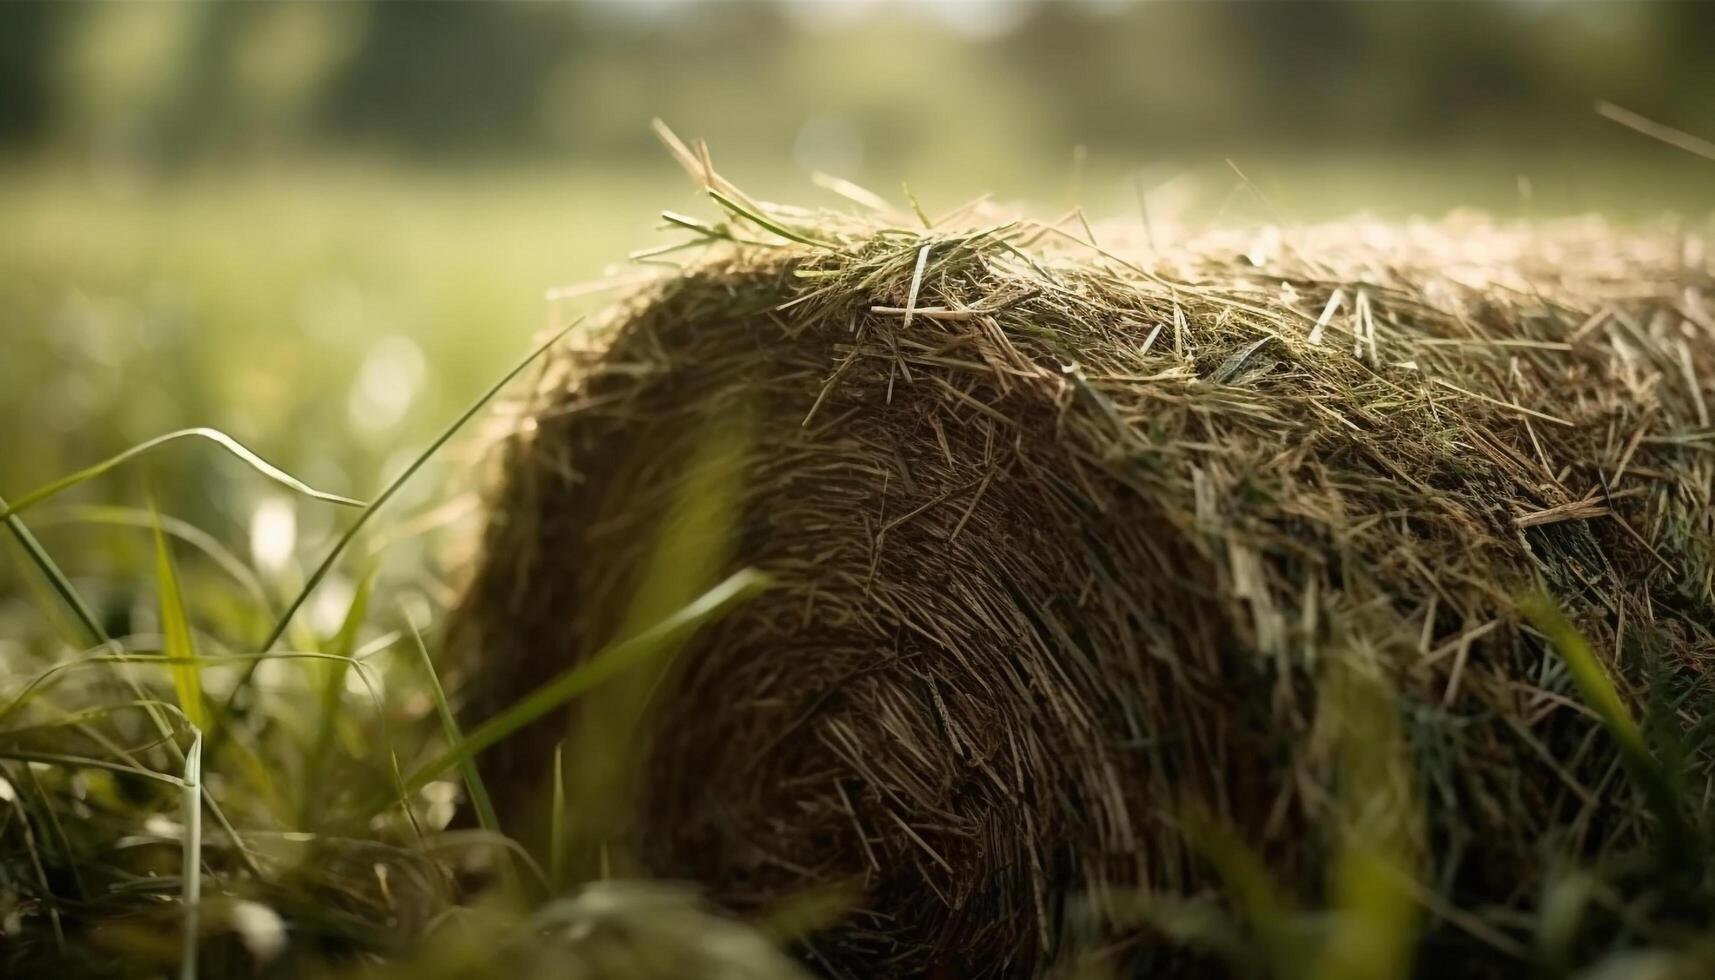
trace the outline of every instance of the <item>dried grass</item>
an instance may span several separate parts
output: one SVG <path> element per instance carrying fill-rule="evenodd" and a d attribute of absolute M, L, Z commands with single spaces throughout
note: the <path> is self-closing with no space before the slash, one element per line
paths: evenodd
<path fill-rule="evenodd" d="M 830 882 L 860 885 L 860 907 L 806 944 L 809 957 L 833 975 L 1035 976 L 1063 949 L 1068 896 L 1086 892 L 1097 922 L 1130 893 L 1197 895 L 1213 878 L 1184 821 L 1194 811 L 1231 826 L 1297 894 L 1312 895 L 1353 811 L 1342 806 L 1321 678 L 1338 661 L 1392 691 L 1415 771 L 1396 773 L 1418 802 L 1416 892 L 1459 955 L 1482 956 L 1484 926 L 1535 900 L 1550 852 L 1590 860 L 1643 838 L 1651 822 L 1547 643 L 1522 622 L 1517 597 L 1539 587 L 1557 598 L 1600 652 L 1628 704 L 1688 727 L 1698 722 L 1715 633 L 1715 433 L 1708 414 L 1715 357 L 1711 262 L 1700 239 L 1670 230 L 1623 233 L 1594 220 L 1525 227 L 1466 217 L 1400 226 L 1348 223 L 1283 232 L 1210 234 L 1162 250 L 1132 249 L 976 206 L 924 228 L 888 213 L 859 219 L 751 202 L 680 146 L 731 220 L 715 225 L 678 218 L 708 249 L 615 305 L 581 350 L 560 354 L 510 420 L 485 543 L 452 637 L 480 663 L 475 712 L 501 707 L 615 637 L 694 456 L 713 431 L 736 432 L 741 478 L 729 567 L 758 566 L 778 584 L 704 635 L 657 688 L 631 821 L 592 816 L 604 858 L 703 883 L 723 905 L 749 913 Z M 544 797 L 560 725 L 543 725 L 484 760 L 491 783 L 511 801 Z M 1117 955 L 1159 955 L 1148 931 L 1108 929 Z M 1693 800 L 1709 791 L 1709 758 L 1686 759 Z"/>

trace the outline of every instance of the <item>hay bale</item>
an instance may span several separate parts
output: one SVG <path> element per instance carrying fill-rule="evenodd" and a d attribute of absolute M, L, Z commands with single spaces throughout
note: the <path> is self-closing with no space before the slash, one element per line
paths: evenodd
<path fill-rule="evenodd" d="M 1363 792 L 1389 803 L 1431 907 L 1529 904 L 1540 885 L 1545 848 L 1584 858 L 1639 838 L 1649 823 L 1547 644 L 1521 621 L 1517 597 L 1540 587 L 1568 609 L 1636 707 L 1654 684 L 1698 679 L 1714 650 L 1711 379 L 1715 374 L 1710 262 L 1698 240 L 1670 232 L 1624 234 L 1593 221 L 1527 229 L 1469 218 L 1400 227 L 1348 224 L 1261 235 L 1217 234 L 1131 260 L 1030 221 L 918 232 L 780 210 L 747 225 L 740 209 L 731 228 L 776 243 L 722 246 L 615 306 L 584 348 L 560 355 L 511 427 L 484 547 L 453 634 L 481 665 L 475 714 L 496 710 L 625 631 L 661 525 L 701 448 L 718 442 L 739 465 L 732 526 L 707 574 L 754 565 L 778 584 L 703 633 L 654 692 L 634 821 L 605 828 L 649 872 L 701 881 L 722 904 L 749 913 L 809 887 L 858 882 L 861 906 L 809 947 L 835 975 L 1034 976 L 1061 951 L 1068 897 L 1086 893 L 1098 919 L 1130 890 L 1195 895 L 1213 881 L 1184 817 L 1195 811 L 1234 828 L 1293 890 L 1314 897 L 1331 854 L 1352 830 L 1326 683 L 1330 663 L 1348 666 L 1399 725 L 1401 759 Z M 505 797 L 542 798 L 560 721 L 498 747 L 484 763 Z"/>

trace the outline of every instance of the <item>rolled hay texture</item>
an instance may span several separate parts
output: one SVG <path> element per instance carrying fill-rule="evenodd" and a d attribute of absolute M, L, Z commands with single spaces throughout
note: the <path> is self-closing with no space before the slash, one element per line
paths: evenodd
<path fill-rule="evenodd" d="M 1314 901 L 1342 844 L 1377 815 L 1439 955 L 1483 959 L 1504 943 L 1446 910 L 1531 906 L 1552 853 L 1583 860 L 1641 839 L 1652 824 L 1560 659 L 1520 612 L 1520 596 L 1542 590 L 1568 612 L 1634 714 L 1671 690 L 1680 724 L 1696 723 L 1715 639 L 1712 265 L 1698 238 L 1674 231 L 1623 233 L 1594 221 L 1521 228 L 1470 218 L 1401 226 L 1356 224 L 1204 237 L 1132 257 L 1030 221 L 913 232 L 850 219 L 775 212 L 768 229 L 802 241 L 720 246 L 616 304 L 509 417 L 485 540 L 452 635 L 473 662 L 473 715 L 495 711 L 619 637 L 694 457 L 725 424 L 742 431 L 730 526 L 711 572 L 761 568 L 775 585 L 700 633 L 655 683 L 628 848 L 650 873 L 700 882 L 721 904 L 746 913 L 836 882 L 857 888 L 857 908 L 805 944 L 812 961 L 834 976 L 1037 976 L 1093 935 L 1115 957 L 1166 965 L 1177 956 L 1157 933 L 1121 923 L 1127 895 L 1200 895 L 1214 886 L 1204 827 L 1228 827 L 1292 893 Z M 560 719 L 497 746 L 483 761 L 497 793 L 513 801 L 545 797 Z M 1686 761 L 1689 799 L 1705 798 L 1708 759 Z"/>

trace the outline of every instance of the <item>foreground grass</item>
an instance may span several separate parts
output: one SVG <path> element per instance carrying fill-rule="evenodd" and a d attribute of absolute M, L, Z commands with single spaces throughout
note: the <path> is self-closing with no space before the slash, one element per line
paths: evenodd
<path fill-rule="evenodd" d="M 65 629 L 64 641 L 10 661 L 12 681 L 0 705 L 0 832 L 15 846 L 0 864 L 7 971 L 155 975 L 176 962 L 179 977 L 253 971 L 285 955 L 292 973 L 342 971 L 380 957 L 409 959 L 416 944 L 428 941 L 446 974 L 549 972 L 538 947 L 549 924 L 578 930 L 581 953 L 555 943 L 554 976 L 587 958 L 590 975 L 762 974 L 793 969 L 769 944 L 715 918 L 692 898 L 671 889 L 621 886 L 590 891 L 566 905 L 540 905 L 554 891 L 542 869 L 505 839 L 473 761 L 477 753 L 616 675 L 671 654 L 699 629 L 766 584 L 748 571 L 716 583 L 467 732 L 461 732 L 412 604 L 437 614 L 423 596 L 384 578 L 379 595 L 373 556 L 331 633 L 297 623 L 296 616 L 396 493 L 496 392 L 565 335 L 563 330 L 467 407 L 367 504 L 324 494 L 245 452 L 250 467 L 314 503 L 352 506 L 345 530 L 283 604 L 219 581 L 222 574 L 254 580 L 242 561 L 194 527 L 150 511 L 134 524 L 153 529 L 154 602 L 141 629 L 110 631 L 24 521 L 56 496 L 156 448 L 142 445 L 0 506 L 19 565 L 37 588 L 44 619 Z M 681 920 L 679 943 L 634 948 L 626 920 L 635 914 L 657 928 Z M 192 623 L 190 596 L 234 600 L 223 616 Z M 180 576 L 183 542 L 196 546 L 217 575 Z M 448 830 L 460 800 L 472 802 L 477 829 Z M 371 605 L 377 598 L 398 604 L 391 614 Z"/>

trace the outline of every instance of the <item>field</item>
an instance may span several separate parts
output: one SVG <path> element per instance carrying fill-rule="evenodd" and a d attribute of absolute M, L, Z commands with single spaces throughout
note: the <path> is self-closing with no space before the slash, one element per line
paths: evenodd
<path fill-rule="evenodd" d="M 24 845 L 0 860 L 1 965 L 28 974 L 69 950 L 81 969 L 136 975 L 224 975 L 273 961 L 310 975 L 374 966 L 358 954 L 420 955 L 413 976 L 540 968 L 555 922 L 589 922 L 590 910 L 551 904 L 531 915 L 524 908 L 569 882 L 567 868 L 518 857 L 498 840 L 468 756 L 527 720 L 507 713 L 479 732 L 459 732 L 435 669 L 441 619 L 462 571 L 455 545 L 476 516 L 470 441 L 483 422 L 454 423 L 528 355 L 547 327 L 568 324 L 602 294 L 550 305 L 549 288 L 634 274 L 625 254 L 656 242 L 661 210 L 708 210 L 668 161 L 632 169 L 401 171 L 365 163 L 316 162 L 292 168 L 142 181 L 20 164 L 0 177 L 0 491 L 13 500 L 157 436 L 198 426 L 220 431 L 302 483 L 295 485 L 202 438 L 174 441 L 98 474 L 19 513 L 0 578 L 0 789 L 8 803 L 0 835 Z M 1240 170 L 1221 162 L 1150 174 L 1144 186 L 1192 220 L 1303 221 L 1369 208 L 1394 217 L 1470 204 L 1531 217 L 1596 207 L 1642 223 L 1670 208 L 1706 216 L 1715 198 L 1706 179 L 1634 180 L 1625 155 L 1520 181 L 1472 161 L 1344 161 L 1337 170 L 1300 162 Z M 749 933 L 731 934 L 683 895 L 639 889 L 610 895 L 613 922 L 633 914 L 678 928 L 667 969 L 706 969 L 721 942 L 746 976 L 795 970 Z M 1053 212 L 1081 200 L 1099 214 L 1137 209 L 1131 174 L 1096 166 L 1017 179 Z M 761 195 L 828 201 L 800 178 L 765 169 L 743 183 Z M 826 915 L 816 896 L 762 924 L 765 936 L 788 940 Z M 945 180 L 912 189 L 942 211 L 979 190 Z M 1540 929 L 1547 972 L 1558 968 L 1555 909 L 1545 903 Z M 659 643 L 715 613 L 717 602 L 666 621 Z M 182 908 L 200 910 L 201 953 L 179 940 Z M 305 487 L 386 507 L 365 509 L 313 498 Z M 440 833 L 468 799 L 477 825 Z M 496 878 L 502 894 L 475 902 L 467 886 Z M 595 684 L 593 675 L 553 694 L 555 705 Z M 217 710 L 235 696 L 241 711 L 229 727 Z M 513 943 L 501 957 L 480 936 L 499 934 Z M 272 961 L 288 935 L 292 955 Z M 1285 955 L 1271 972 L 1293 974 Z"/>

